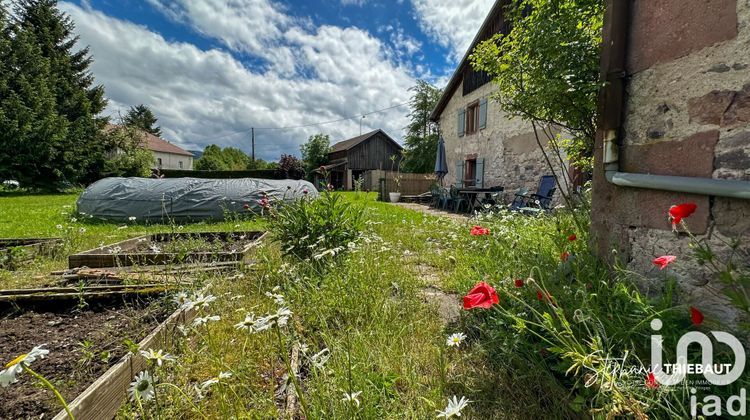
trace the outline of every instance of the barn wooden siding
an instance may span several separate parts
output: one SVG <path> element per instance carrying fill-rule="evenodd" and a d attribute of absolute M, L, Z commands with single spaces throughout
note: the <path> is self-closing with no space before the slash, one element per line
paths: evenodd
<path fill-rule="evenodd" d="M 392 165 L 395 167 L 402 159 L 402 152 L 398 145 L 387 139 L 383 133 L 378 133 L 370 138 L 353 147 L 347 151 L 348 164 L 346 169 L 357 170 L 366 170 L 377 169 L 390 170 Z M 393 154 L 398 157 L 394 166 L 390 158 Z"/>

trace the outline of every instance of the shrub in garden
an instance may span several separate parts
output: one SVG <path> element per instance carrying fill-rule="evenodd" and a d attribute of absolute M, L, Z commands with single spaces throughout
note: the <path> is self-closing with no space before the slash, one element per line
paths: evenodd
<path fill-rule="evenodd" d="M 559 213 L 553 217 L 530 218 L 502 213 L 480 219 L 480 224 L 465 233 L 468 254 L 477 255 L 471 259 L 469 275 L 487 281 L 490 285 L 481 282 L 464 297 L 468 336 L 483 343 L 491 371 L 502 372 L 499 390 L 496 382 L 485 390 L 488 394 L 502 394 L 505 401 L 513 401 L 520 406 L 538 408 L 540 413 L 562 418 L 589 417 L 600 418 L 690 418 L 690 384 L 685 381 L 677 386 L 659 386 L 649 363 L 651 356 L 651 334 L 659 334 L 663 337 L 664 363 L 676 363 L 674 350 L 680 337 L 691 330 L 699 329 L 704 317 L 699 308 L 673 305 L 672 293 L 674 282 L 666 275 L 664 295 L 651 301 L 630 285 L 633 274 L 617 267 L 613 270 L 603 265 L 589 250 L 585 231 L 576 228 L 571 214 Z M 742 281 L 743 275 L 732 272 L 732 263 L 716 270 L 720 279 L 730 286 L 727 292 L 738 307 L 744 307 Z M 747 377 L 730 386 L 711 386 L 700 391 L 718 396 L 725 400 L 742 386 L 747 386 Z M 715 264 L 717 259 L 704 243 L 694 238 L 693 248 L 702 262 Z M 692 213 L 690 206 L 675 206 L 670 212 L 674 223 L 679 224 Z M 733 354 L 721 346 L 715 345 L 715 363 L 733 363 Z M 656 256 L 653 262 L 657 269 L 665 269 L 679 256 Z M 688 363 L 702 363 L 700 346 L 689 346 Z M 498 299 L 483 299 L 476 292 L 489 289 L 496 287 Z M 650 328 L 650 321 L 658 319 L 666 326 L 657 333 Z"/>
<path fill-rule="evenodd" d="M 358 238 L 363 226 L 363 207 L 344 202 L 340 195 L 326 190 L 318 199 L 304 199 L 289 203 L 279 205 L 276 209 L 276 214 L 271 220 L 270 230 L 274 238 L 280 242 L 284 254 L 303 260 L 316 261 L 329 261 L 338 254 L 346 251 Z"/>

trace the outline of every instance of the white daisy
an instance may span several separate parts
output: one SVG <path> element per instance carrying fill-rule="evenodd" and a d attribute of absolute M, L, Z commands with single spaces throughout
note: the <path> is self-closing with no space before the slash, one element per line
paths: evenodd
<path fill-rule="evenodd" d="M 136 219 L 136 217 L 135 216 L 132 216 L 128 217 L 128 220 L 131 221 L 135 221 Z"/>
<path fill-rule="evenodd" d="M 278 319 L 277 320 L 278 325 L 282 327 L 286 325 L 290 316 L 292 315 L 292 311 L 285 307 L 281 307 L 283 308 L 279 308 L 274 316 Z"/>
<path fill-rule="evenodd" d="M 5 365 L 5 369 L 0 372 L 0 386 L 5 387 L 9 386 L 10 384 L 18 381 L 17 375 L 23 371 L 22 365 L 28 366 L 29 365 L 36 360 L 45 358 L 48 353 L 49 355 L 49 350 L 44 349 L 45 344 L 39 346 L 35 346 L 30 352 L 19 356 Z"/>
<path fill-rule="evenodd" d="M 178 292 L 173 296 L 172 300 L 180 307 L 184 307 L 191 303 L 186 292 Z"/>
<path fill-rule="evenodd" d="M 163 362 L 173 362 L 177 359 L 175 357 L 167 353 L 163 353 L 161 349 L 159 350 L 148 349 L 148 351 L 140 351 L 141 356 L 149 360 L 155 361 L 158 366 L 162 366 Z"/>
<path fill-rule="evenodd" d="M 143 371 L 136 375 L 133 382 L 131 382 L 129 389 L 129 394 L 132 401 L 134 401 L 138 398 L 147 401 L 155 397 L 154 383 L 154 379 L 147 371 Z"/>
<path fill-rule="evenodd" d="M 200 317 L 196 317 L 193 321 L 192 326 L 194 327 L 198 327 L 207 324 L 208 322 L 215 321 L 213 322 L 221 320 L 220 316 L 214 315 L 212 316 Z"/>
<path fill-rule="evenodd" d="M 246 314 L 245 319 L 242 321 L 234 325 L 235 328 L 239 330 L 245 330 L 248 332 L 252 332 L 255 322 L 255 315 L 252 313 L 248 313 L 250 314 Z"/>
<path fill-rule="evenodd" d="M 358 397 L 362 392 L 363 391 L 359 391 L 352 393 L 348 393 L 344 392 L 344 396 L 341 401 L 348 402 L 352 403 L 351 402 L 355 403 L 358 408 L 360 406 L 360 402 L 358 398 Z"/>
<path fill-rule="evenodd" d="M 462 342 L 466 339 L 466 335 L 463 333 L 454 333 L 447 337 L 446 345 L 450 347 L 459 347 Z"/>
<path fill-rule="evenodd" d="M 274 317 L 269 315 L 269 316 L 257 318 L 253 324 L 253 328 L 255 332 L 260 332 L 268 329 L 273 326 Z"/>
<path fill-rule="evenodd" d="M 438 410 L 437 418 L 438 417 L 450 418 L 454 416 L 459 417 L 461 416 L 461 411 L 467 406 L 470 401 L 463 396 L 459 401 L 455 395 L 453 397 L 448 399 L 448 404 L 443 412 Z"/>
<path fill-rule="evenodd" d="M 215 301 L 216 297 L 212 295 L 207 295 L 205 296 L 201 293 L 195 293 L 190 300 L 192 302 L 192 306 L 198 308 L 207 308 L 211 302 Z"/>

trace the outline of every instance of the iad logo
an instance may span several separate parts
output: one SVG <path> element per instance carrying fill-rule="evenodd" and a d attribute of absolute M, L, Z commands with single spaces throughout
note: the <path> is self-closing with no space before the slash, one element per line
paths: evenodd
<path fill-rule="evenodd" d="M 659 383 L 665 385 L 676 385 L 682 382 L 688 374 L 702 374 L 707 381 L 714 385 L 724 386 L 732 383 L 740 377 L 744 370 L 746 359 L 744 347 L 738 339 L 729 333 L 718 331 L 710 331 L 714 338 L 719 342 L 727 345 L 733 350 L 735 362 L 731 364 L 715 364 L 713 358 L 713 344 L 708 336 L 700 332 L 693 331 L 685 334 L 679 339 L 676 350 L 677 362 L 673 364 L 662 364 L 663 346 L 663 339 L 661 335 L 651 335 L 651 358 L 652 370 L 655 380 Z M 743 387 L 739 396 L 733 396 L 727 399 L 726 407 L 727 414 L 735 416 L 746 416 L 746 393 Z M 703 399 L 702 414 L 706 416 L 722 415 L 722 407 L 720 397 L 713 395 L 708 395 Z M 701 364 L 688 364 L 688 347 L 695 343 L 701 346 Z M 697 415 L 697 400 L 695 388 L 691 388 L 690 404 L 692 417 Z M 661 320 L 655 318 L 650 324 L 653 331 L 659 331 L 663 327 Z"/>

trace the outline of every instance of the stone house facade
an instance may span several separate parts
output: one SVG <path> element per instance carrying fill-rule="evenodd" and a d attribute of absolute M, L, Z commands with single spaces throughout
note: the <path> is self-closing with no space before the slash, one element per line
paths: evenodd
<path fill-rule="evenodd" d="M 668 275 L 676 278 L 680 302 L 695 306 L 711 318 L 731 327 L 747 320 L 747 312 L 733 307 L 725 293 L 727 286 L 721 283 L 712 269 L 698 264 L 689 245 L 689 236 L 683 232 L 673 232 L 667 213 L 670 205 L 689 202 L 697 204 L 697 211 L 686 220 L 691 232 L 712 246 L 721 262 L 732 254 L 727 243 L 738 238 L 742 241 L 733 256 L 739 270 L 750 270 L 750 185 L 750 166 L 750 2 L 745 0 L 661 1 L 637 0 L 630 2 L 607 0 L 601 74 L 609 81 L 600 98 L 600 119 L 596 142 L 592 213 L 592 236 L 601 257 L 612 259 L 615 254 L 626 268 L 641 275 L 640 286 L 647 293 L 658 295 L 665 290 L 665 274 L 651 264 L 653 257 L 666 254 L 678 256 L 678 261 L 670 266 Z M 706 191 L 695 195 L 685 185 L 707 180 L 735 180 L 718 185 L 711 181 Z M 668 185 L 657 188 L 629 180 L 656 180 L 660 177 Z M 725 197 L 724 186 L 736 190 L 737 198 Z M 683 181 L 672 177 L 691 177 Z"/>
<path fill-rule="evenodd" d="M 497 33 L 510 29 L 504 20 L 502 10 L 507 2 L 497 0 L 445 89 L 436 107 L 431 114 L 431 120 L 437 122 L 445 142 L 448 167 L 448 173 L 444 179 L 444 185 L 455 185 L 461 187 L 487 187 L 502 186 L 505 190 L 506 199 L 511 198 L 517 189 L 524 187 L 532 192 L 536 190 L 540 177 L 551 173 L 546 163 L 530 123 L 508 116 L 491 97 L 497 90 L 486 73 L 473 71 L 467 57 L 477 44 Z M 546 146 L 547 138 L 540 133 L 541 145 Z"/>

